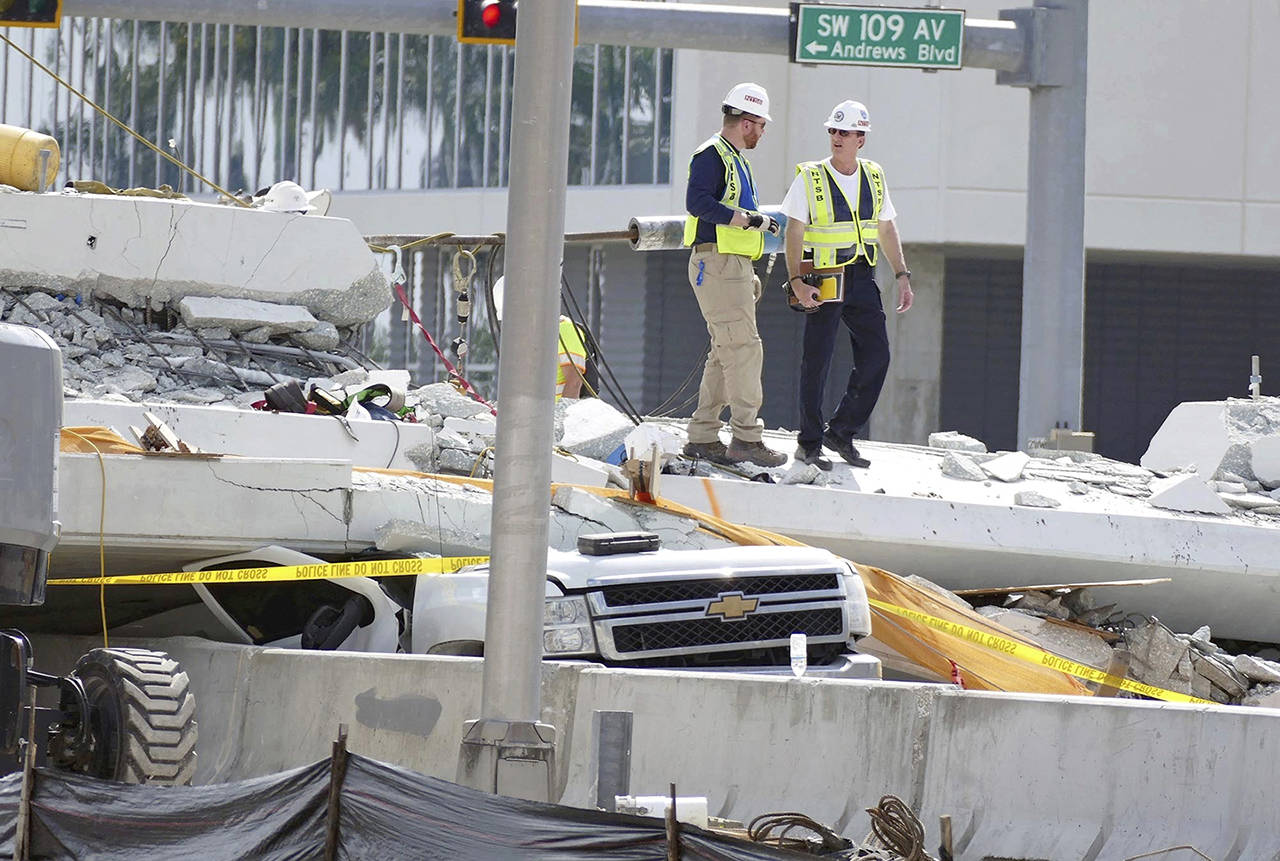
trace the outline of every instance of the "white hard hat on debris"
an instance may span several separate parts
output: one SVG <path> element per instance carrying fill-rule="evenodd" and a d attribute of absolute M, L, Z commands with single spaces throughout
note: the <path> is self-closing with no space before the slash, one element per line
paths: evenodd
<path fill-rule="evenodd" d="M 723 101 L 723 105 L 736 111 L 757 116 L 767 121 L 773 121 L 769 115 L 769 97 L 764 87 L 750 82 L 745 82 L 736 85 L 730 89 Z"/>
<path fill-rule="evenodd" d="M 304 213 L 317 209 L 310 201 L 305 191 L 295 182 L 286 180 L 278 182 L 271 186 L 263 200 L 262 209 L 269 211 L 282 212 L 295 212 Z"/>
<path fill-rule="evenodd" d="M 824 125 L 829 129 L 869 132 L 871 128 L 869 113 L 865 105 L 860 102 L 846 99 L 834 107 Z"/>
<path fill-rule="evenodd" d="M 495 316 L 500 324 L 502 320 L 503 310 L 503 299 L 505 280 L 504 276 L 499 276 L 492 285 L 491 292 Z"/>

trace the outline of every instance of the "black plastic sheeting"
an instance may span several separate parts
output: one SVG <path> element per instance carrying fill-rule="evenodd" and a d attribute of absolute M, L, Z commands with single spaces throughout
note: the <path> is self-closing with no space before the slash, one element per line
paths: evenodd
<path fill-rule="evenodd" d="M 240 782 L 194 787 L 165 787 L 121 784 L 45 769 L 37 771 L 32 808 L 31 859 L 202 859 L 312 859 L 324 857 L 330 775 L 329 759 L 298 769 Z M 457 861 L 533 859 L 540 861 L 667 861 L 665 825 L 659 820 L 493 796 L 350 753 L 342 788 L 338 857 L 345 859 L 404 858 Z M 681 857 L 690 861 L 779 861 L 813 857 L 729 838 L 680 824 Z M 0 779 L 0 859 L 11 859 L 21 785 L 19 773 Z"/>

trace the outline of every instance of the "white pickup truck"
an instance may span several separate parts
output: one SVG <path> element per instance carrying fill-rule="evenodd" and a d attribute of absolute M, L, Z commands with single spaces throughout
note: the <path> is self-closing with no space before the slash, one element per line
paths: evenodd
<path fill-rule="evenodd" d="M 688 550 L 658 549 L 657 537 L 639 532 L 580 537 L 578 552 L 548 550 L 543 651 L 546 658 L 590 661 L 614 666 L 778 673 L 791 673 L 790 635 L 806 634 L 808 677 L 879 678 L 879 660 L 854 651 L 854 642 L 870 633 L 870 610 L 862 580 L 848 562 L 820 548 L 760 546 Z M 298 583 L 197 587 L 202 599 L 237 640 L 265 645 L 482 656 L 489 570 L 480 564 L 450 574 L 417 576 L 409 596 L 407 578 L 387 578 L 379 584 L 366 578 Z M 273 547 L 187 566 L 190 570 L 315 563 L 320 559 Z"/>

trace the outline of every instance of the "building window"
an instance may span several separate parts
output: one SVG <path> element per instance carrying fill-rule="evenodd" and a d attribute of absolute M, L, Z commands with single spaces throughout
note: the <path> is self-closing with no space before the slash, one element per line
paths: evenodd
<path fill-rule="evenodd" d="M 8 35 L 119 119 L 226 189 L 251 191 L 287 177 L 311 187 L 360 190 L 493 187 L 506 186 L 515 53 L 509 46 L 459 45 L 453 37 L 306 29 L 76 18 L 54 31 L 7 31 Z M 575 53 L 569 182 L 575 185 L 664 184 L 670 181 L 671 50 L 579 45 Z M 97 179 L 116 186 L 169 184 L 183 191 L 207 191 L 195 180 L 129 136 L 13 52 L 7 50 L 0 71 L 0 108 L 9 123 L 21 122 L 57 137 L 62 149 L 64 179 Z"/>

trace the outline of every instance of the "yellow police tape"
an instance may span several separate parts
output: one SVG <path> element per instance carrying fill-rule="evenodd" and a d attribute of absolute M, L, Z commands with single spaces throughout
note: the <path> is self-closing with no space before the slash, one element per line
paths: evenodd
<path fill-rule="evenodd" d="M 1100 683 L 1141 695 L 1170 702 L 1216 704 L 1212 701 L 1177 692 L 1170 691 L 1114 675 L 993 633 L 980 631 L 969 627 L 874 599 L 868 599 L 872 605 L 883 610 L 994 650 L 1003 652 L 1028 662 L 1052 668 L 1078 678 Z"/>
<path fill-rule="evenodd" d="M 488 562 L 488 556 L 437 558 L 408 558 L 219 570 L 170 572 L 138 575 L 120 575 L 105 577 L 50 579 L 47 585 L 148 585 L 258 583 L 370 577 L 406 576 L 455 572 L 465 567 Z M 1171 702 L 1215 704 L 1210 701 L 1112 675 L 1098 669 L 1063 658 L 1019 642 L 875 599 L 868 599 L 873 606 L 951 635 L 1027 661 L 1049 667 L 1079 678 L 1108 685 L 1144 696 Z"/>
<path fill-rule="evenodd" d="M 455 572 L 467 566 L 489 562 L 488 556 L 472 556 L 467 557 L 391 559 L 220 570 L 171 572 L 137 575 L 121 575 L 105 577 L 50 579 L 47 585 L 165 585 L 202 583 L 221 584 L 255 582 L 272 582 L 363 577 L 384 577 Z"/>

